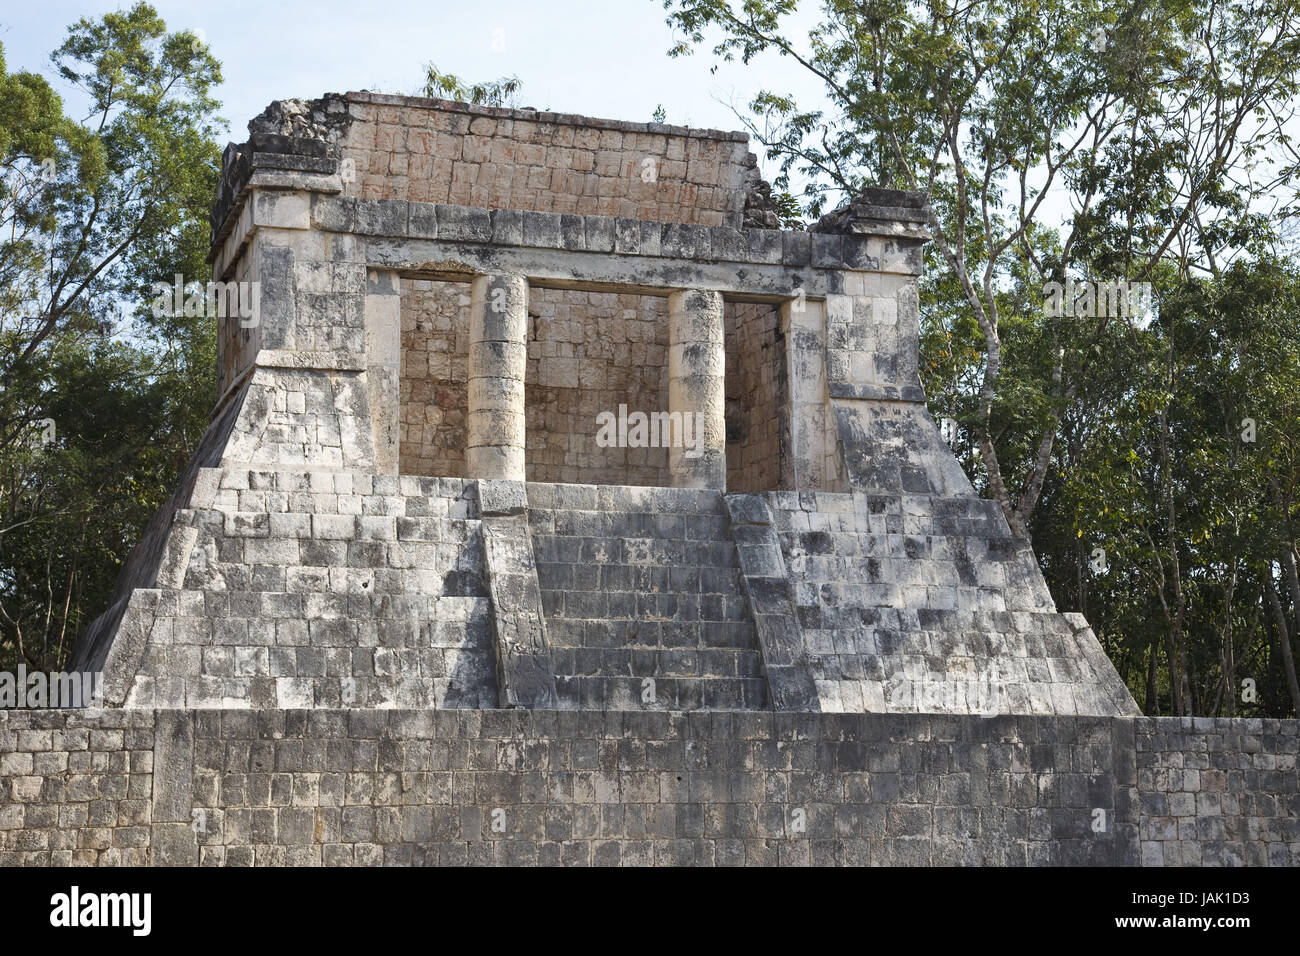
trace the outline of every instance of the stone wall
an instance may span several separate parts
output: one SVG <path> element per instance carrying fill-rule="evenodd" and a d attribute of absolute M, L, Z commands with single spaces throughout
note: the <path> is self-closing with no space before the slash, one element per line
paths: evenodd
<path fill-rule="evenodd" d="M 726 373 L 727 489 L 733 492 L 755 492 L 775 490 L 790 482 L 792 477 L 790 417 L 790 393 L 788 385 L 788 361 L 779 308 L 769 304 L 730 302 L 726 304 Z"/>
<path fill-rule="evenodd" d="M 490 611 L 482 577 L 483 551 L 475 488 L 457 479 L 244 470 L 210 476 L 214 486 L 176 515 L 179 558 L 156 587 L 135 590 L 126 620 L 139 643 L 123 644 L 107 662 L 106 699 L 132 707 L 492 706 L 497 702 Z"/>
<path fill-rule="evenodd" d="M 405 474 L 464 478 L 468 404 L 468 312 L 470 300 L 470 283 L 408 278 L 401 283 L 401 357 L 399 471 Z"/>
<path fill-rule="evenodd" d="M 668 411 L 666 299 L 657 296 L 538 287 L 530 289 L 526 396 L 528 481 L 666 486 L 670 481 L 667 449 L 601 447 L 596 443 L 598 414 L 626 405 L 630 413 Z M 417 278 L 402 280 L 400 470 L 403 474 L 465 477 L 469 284 Z M 737 491 L 774 491 L 791 472 L 788 372 L 779 308 L 768 304 L 726 302 L 728 488 Z"/>
<path fill-rule="evenodd" d="M 1239 864 L 1300 865 L 1300 795 L 1295 765 L 1300 721 L 1155 718 L 962 717 L 745 713 L 709 714 L 525 711 L 245 711 L 0 712 L 0 865 L 187 863 L 228 864 L 854 865 Z"/>
<path fill-rule="evenodd" d="M 667 348 L 668 342 L 666 300 L 661 297 L 619 293 L 533 288 L 529 297 L 530 324 L 526 381 L 527 475 L 529 481 L 661 486 L 669 483 L 667 448 L 599 447 L 597 416 L 605 411 L 617 415 L 621 404 L 646 414 L 668 410 Z"/>
<path fill-rule="evenodd" d="M 757 166 L 744 134 L 604 120 L 560 114 L 492 108 L 452 102 L 354 93 L 348 95 L 352 120 L 339 143 L 346 195 L 372 199 L 395 199 L 500 209 L 617 216 L 667 222 L 740 227 L 746 198 L 745 183 L 757 180 Z"/>
<path fill-rule="evenodd" d="M 114 710 L 85 713 L 73 711 L 0 711 L 0 865 L 144 865 L 151 861 L 156 716 L 154 712 Z M 189 765 L 170 769 L 189 776 L 194 769 Z"/>
<path fill-rule="evenodd" d="M 1143 720 L 1136 722 L 1137 788 L 1140 801 L 1139 833 L 1142 865 L 1221 866 L 1300 866 L 1300 776 L 1297 772 L 1297 721 L 1197 718 L 1178 720 Z"/>
<path fill-rule="evenodd" d="M 260 318 L 260 291 L 254 300 L 251 295 L 254 280 L 252 257 L 242 257 L 236 264 L 229 281 L 235 283 L 240 295 L 248 289 L 251 301 L 246 305 L 236 296 L 226 303 L 226 315 L 216 320 L 218 339 L 218 386 L 222 395 L 252 363 L 263 342 L 262 324 Z M 238 310 L 240 306 L 255 314 L 246 319 Z M 251 306 L 255 303 L 256 312 Z"/>

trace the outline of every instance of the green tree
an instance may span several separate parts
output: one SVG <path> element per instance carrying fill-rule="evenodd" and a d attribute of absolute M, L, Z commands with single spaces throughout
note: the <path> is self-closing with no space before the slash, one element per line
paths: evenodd
<path fill-rule="evenodd" d="M 1191 281 L 1163 297 L 1159 322 L 1146 334 L 1114 338 L 1106 344 L 1106 375 L 1095 379 L 1067 417 L 1033 533 L 1056 598 L 1085 610 L 1147 713 L 1283 715 L 1300 712 L 1295 663 L 1297 588 L 1291 584 L 1300 511 L 1293 495 L 1300 478 L 1300 448 L 1295 437 L 1300 420 L 1300 272 L 1290 263 L 1267 260 L 1232 265 L 1219 279 Z M 1093 564 L 1094 548 L 1104 557 L 1103 567 Z"/>
<path fill-rule="evenodd" d="M 1294 113 L 1300 45 L 1300 5 L 1293 0 L 1245 0 L 1231 5 L 1134 2 L 1119 8 L 1094 0 L 1046 0 L 1031 4 L 999 0 L 824 0 L 822 21 L 802 41 L 786 30 L 795 0 L 664 0 L 669 22 L 680 34 L 672 55 L 688 54 L 710 36 L 715 57 L 746 62 L 765 52 L 785 58 L 822 83 L 827 105 L 807 110 L 781 90 L 763 90 L 752 99 L 746 123 L 782 170 L 773 186 L 787 188 L 792 174 L 804 177 L 808 212 L 817 216 L 829 196 L 851 194 L 868 185 L 925 190 L 933 204 L 931 266 L 946 273 L 947 287 L 979 330 L 978 389 L 960 408 L 966 433 L 979 453 L 977 474 L 1018 535 L 1027 535 L 1063 417 L 1096 365 L 1110 316 L 1043 318 L 1043 288 L 1071 277 L 1147 280 L 1170 268 L 1179 276 L 1216 270 L 1252 236 L 1252 202 L 1274 184 L 1252 173 L 1254 163 L 1286 143 L 1285 124 Z M 1010 325 L 1029 333 L 1013 346 L 1006 341 Z M 1022 365 L 1008 370 L 1008 351 L 1015 348 Z"/>
<path fill-rule="evenodd" d="M 829 200 L 873 185 L 924 190 L 931 201 L 931 243 L 922 284 L 922 377 L 934 410 L 959 424 L 955 451 L 979 489 L 999 502 L 1014 533 L 1030 536 L 1059 603 L 1088 612 L 1120 669 L 1151 713 L 1300 713 L 1292 655 L 1300 624 L 1294 455 L 1286 437 L 1299 425 L 1292 307 L 1296 274 L 1273 259 L 1283 218 L 1292 208 L 1296 154 L 1286 130 L 1296 108 L 1300 5 L 1294 0 L 1244 0 L 1230 4 L 985 0 L 824 0 L 819 24 L 803 38 L 790 31 L 794 0 L 664 0 L 680 56 L 706 44 L 720 60 L 781 57 L 820 82 L 825 102 L 811 109 L 777 87 L 760 90 L 741 119 L 780 167 L 779 190 L 801 180 L 806 211 L 818 216 Z M 1119 322 L 1113 310 L 1045 308 L 1048 290 L 1074 279 L 1151 282 L 1154 324 Z M 1260 422 L 1257 444 L 1240 439 L 1243 417 Z M 1258 699 L 1246 702 L 1237 684 L 1243 676 L 1258 683 Z M 1097 547 L 1109 570 L 1092 570 Z"/>
<path fill-rule="evenodd" d="M 426 74 L 423 95 L 432 98 L 440 98 L 496 107 L 516 107 L 523 82 L 517 77 L 512 75 L 495 80 L 476 83 L 469 83 L 450 73 L 441 71 L 434 63 L 427 63 L 425 67 Z"/>
<path fill-rule="evenodd" d="M 214 331 L 207 319 L 151 314 L 152 284 L 181 273 L 187 281 L 206 281 L 207 214 L 220 169 L 215 137 L 222 127 L 210 89 L 221 79 L 218 63 L 191 32 L 170 32 L 152 8 L 142 2 L 129 10 L 75 23 L 50 59 L 57 74 L 84 94 L 89 113 L 79 120 L 71 118 L 46 79 L 33 73 L 0 74 L 0 441 L 0 660 L 49 669 L 59 666 L 83 626 L 106 606 L 120 565 L 148 517 L 164 499 L 201 432 L 213 399 Z"/>

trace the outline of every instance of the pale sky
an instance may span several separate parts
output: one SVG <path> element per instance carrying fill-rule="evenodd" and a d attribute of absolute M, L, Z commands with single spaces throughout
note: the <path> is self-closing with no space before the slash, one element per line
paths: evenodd
<path fill-rule="evenodd" d="M 448 0 L 369 2 L 362 0 L 226 0 L 155 0 L 154 5 L 172 30 L 190 28 L 205 40 L 222 64 L 225 82 L 217 89 L 230 140 L 243 142 L 247 123 L 273 100 L 363 89 L 389 93 L 418 94 L 428 60 L 470 82 L 516 74 L 524 84 L 519 105 L 621 120 L 648 121 L 661 103 L 671 124 L 734 130 L 742 126 L 727 104 L 742 107 L 760 87 L 793 95 L 803 109 L 823 102 L 820 84 L 789 59 L 766 53 L 748 65 L 719 63 L 706 46 L 689 57 L 670 59 L 665 53 L 674 41 L 660 0 L 494 0 L 478 5 Z M 9 71 L 27 69 L 47 76 L 70 104 L 77 102 L 70 89 L 49 70 L 49 53 L 61 43 L 72 21 L 130 7 L 130 0 L 6 0 L 0 11 L 0 37 Z M 822 13 L 820 0 L 802 0 L 788 32 L 803 39 Z M 1070 219 L 1068 196 L 1058 183 L 1048 194 L 1045 223 Z M 756 149 L 765 176 L 770 182 L 778 170 Z"/>
<path fill-rule="evenodd" d="M 423 64 L 430 61 L 470 82 L 515 74 L 524 82 L 520 105 L 645 123 L 662 103 L 669 123 L 734 130 L 742 127 L 726 103 L 741 105 L 763 84 L 812 102 L 819 92 L 794 63 L 773 56 L 752 66 L 724 65 L 711 75 L 715 60 L 706 48 L 687 58 L 669 59 L 665 54 L 673 40 L 660 0 L 497 0 L 482 4 L 443 1 L 407 2 L 232 0 L 222 3 L 155 0 L 154 6 L 172 30 L 188 28 L 202 36 L 223 66 L 225 81 L 217 91 L 232 141 L 244 141 L 247 122 L 274 100 L 364 89 L 390 93 L 418 93 L 423 81 Z M 75 20 L 129 7 L 129 0 L 49 0 L 45 2 L 6 2 L 0 10 L 0 34 L 8 69 L 42 72 L 68 100 L 70 89 L 49 70 L 49 55 Z M 808 1 L 798 15 L 811 21 L 821 4 Z M 773 174 L 772 164 L 763 161 L 765 173 Z"/>

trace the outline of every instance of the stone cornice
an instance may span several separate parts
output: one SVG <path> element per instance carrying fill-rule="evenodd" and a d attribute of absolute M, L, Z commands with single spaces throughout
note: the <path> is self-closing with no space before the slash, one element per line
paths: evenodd
<path fill-rule="evenodd" d="M 911 236 L 740 229 L 597 216 L 503 210 L 392 200 L 370 200 L 316 195 L 312 202 L 311 225 L 325 231 L 388 238 L 433 239 L 450 242 L 704 261 L 775 265 L 791 268 L 876 271 L 919 275 L 923 240 Z"/>

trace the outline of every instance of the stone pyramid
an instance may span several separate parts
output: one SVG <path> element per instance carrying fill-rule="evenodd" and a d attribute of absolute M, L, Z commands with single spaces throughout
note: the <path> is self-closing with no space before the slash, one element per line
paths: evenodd
<path fill-rule="evenodd" d="M 1082 616 L 1057 613 L 1029 547 L 1013 538 L 997 505 L 977 497 L 928 413 L 918 375 L 918 282 L 928 213 L 921 194 L 872 189 L 806 231 L 782 231 L 744 134 L 362 93 L 277 102 L 251 124 L 248 142 L 228 147 L 211 229 L 221 394 L 210 425 L 179 485 L 126 563 L 113 604 L 82 636 L 70 669 L 103 670 L 107 703 L 128 708 L 375 708 L 1133 715 L 1137 707 Z"/>

